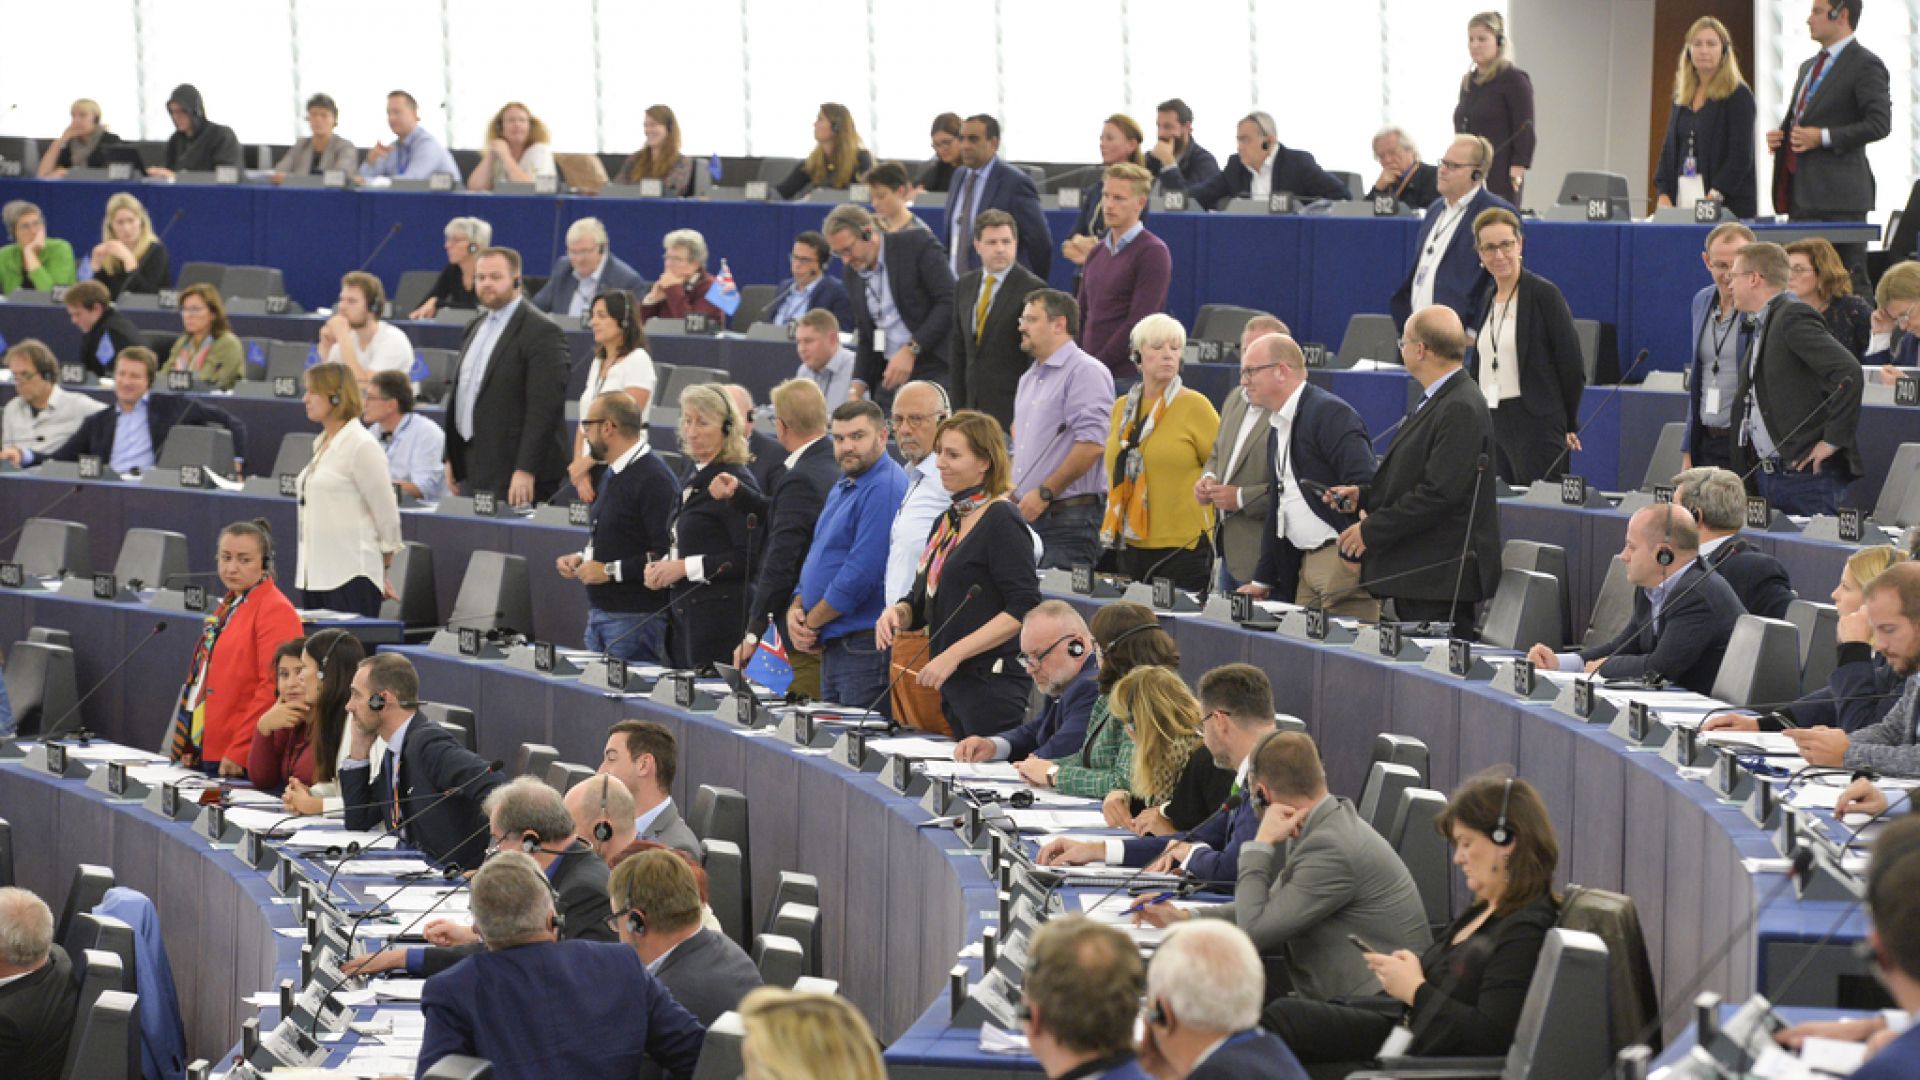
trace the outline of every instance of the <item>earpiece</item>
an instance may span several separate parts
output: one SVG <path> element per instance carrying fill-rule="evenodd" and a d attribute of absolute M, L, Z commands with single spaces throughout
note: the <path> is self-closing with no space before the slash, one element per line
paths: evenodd
<path fill-rule="evenodd" d="M 318 672 L 315 681 L 324 683 L 326 676 L 326 671 L 334 651 L 338 646 L 341 638 L 345 636 L 343 632 L 339 632 L 341 636 L 336 636 L 330 643 L 326 652 L 318 662 Z"/>
<path fill-rule="evenodd" d="M 1672 547 L 1672 519 L 1670 509 L 1665 518 L 1665 529 L 1662 543 L 1655 556 L 1656 563 L 1663 568 L 1669 568 L 1676 562 L 1676 556 Z"/>
<path fill-rule="evenodd" d="M 341 396 L 337 393 L 332 393 L 328 398 L 330 405 L 336 408 L 340 406 L 341 402 Z"/>
<path fill-rule="evenodd" d="M 872 240 L 872 230 L 868 227 L 864 227 L 860 231 L 859 238 L 864 242 Z"/>
<path fill-rule="evenodd" d="M 1510 775 L 1505 781 L 1502 799 L 1497 821 L 1493 830 L 1488 834 L 1490 839 L 1495 845 L 1503 847 L 1510 845 L 1515 838 L 1508 824 L 1508 813 L 1510 798 L 1514 780 Z"/>
<path fill-rule="evenodd" d="M 384 690 L 375 694 L 370 700 L 368 706 L 369 710 L 377 713 L 383 711 L 389 704 Z M 419 701 L 402 701 L 396 700 L 390 703 L 400 707 L 417 707 L 423 703 Z"/>
<path fill-rule="evenodd" d="M 1837 22 L 1844 8 L 1844 4 L 1840 3 L 1835 0 L 1828 12 L 1828 18 L 1830 22 Z"/>
<path fill-rule="evenodd" d="M 610 783 L 610 774 L 603 774 L 603 787 L 600 799 L 600 820 L 593 825 L 591 832 L 596 841 L 603 843 L 610 841 L 613 835 L 613 829 L 607 817 L 607 803 L 608 787 Z"/>
<path fill-rule="evenodd" d="M 1084 641 L 1077 637 L 1066 644 L 1065 649 L 1068 656 L 1077 659 L 1086 655 L 1087 647 Z"/>
<path fill-rule="evenodd" d="M 1263 817 L 1271 804 L 1256 786 L 1251 774 L 1265 748 L 1273 738 L 1279 734 L 1277 729 L 1263 734 L 1250 752 L 1247 760 L 1250 764 L 1248 784 L 1246 791 L 1248 801 L 1256 819 Z"/>
<path fill-rule="evenodd" d="M 643 935 L 647 932 L 644 913 L 638 909 L 631 909 L 627 914 L 627 922 L 628 928 L 634 935 Z"/>
<path fill-rule="evenodd" d="M 1146 1019 L 1149 1024 L 1158 1027 L 1168 1027 L 1168 1019 L 1163 1001 L 1155 1000 L 1148 1011 Z"/>
<path fill-rule="evenodd" d="M 522 835 L 521 847 L 524 852 L 530 855 L 542 850 L 537 835 L 530 831 Z"/>
<path fill-rule="evenodd" d="M 1141 363 L 1141 357 L 1138 350 L 1130 348 L 1128 353 L 1129 361 L 1137 368 Z"/>
<path fill-rule="evenodd" d="M 1470 179 L 1474 182 L 1480 182 L 1484 177 L 1484 171 L 1479 168 L 1475 168 L 1470 174 Z"/>
<path fill-rule="evenodd" d="M 476 255 L 480 250 L 480 245 L 475 242 L 469 241 L 467 245 L 467 250 L 470 255 Z"/>

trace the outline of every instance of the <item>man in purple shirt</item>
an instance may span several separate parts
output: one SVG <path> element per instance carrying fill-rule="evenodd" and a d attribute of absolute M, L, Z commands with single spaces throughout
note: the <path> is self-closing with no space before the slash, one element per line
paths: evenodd
<path fill-rule="evenodd" d="M 1043 289 L 1029 293 L 1019 322 L 1023 348 L 1035 362 L 1020 378 L 1015 399 L 1013 439 L 1014 493 L 1022 513 L 1043 543 L 1042 568 L 1070 568 L 1076 564 L 1097 562 L 1099 555 L 1098 531 L 1106 500 L 1107 480 L 1100 466 L 1108 436 L 1115 395 L 1113 376 L 1101 362 L 1074 344 L 1080 314 L 1074 298 L 1059 290 Z"/>
<path fill-rule="evenodd" d="M 1171 255 L 1165 243 L 1145 228 L 1142 219 L 1153 178 L 1144 167 L 1123 161 L 1105 169 L 1101 210 L 1107 229 L 1085 264 L 1079 299 L 1084 316 L 1078 343 L 1117 376 L 1133 374 L 1128 338 L 1132 329 L 1143 317 L 1163 311 L 1171 279 Z"/>

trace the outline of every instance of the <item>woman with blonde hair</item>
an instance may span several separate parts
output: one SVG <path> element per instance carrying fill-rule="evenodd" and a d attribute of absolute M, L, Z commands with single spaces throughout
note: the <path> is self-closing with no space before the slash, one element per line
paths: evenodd
<path fill-rule="evenodd" d="M 821 105 L 814 124 L 815 149 L 775 188 L 782 199 L 792 199 L 812 187 L 845 188 L 873 168 L 873 159 L 862 143 L 850 111 L 845 105 L 830 102 Z"/>
<path fill-rule="evenodd" d="M 741 1003 L 740 1013 L 744 1034 L 742 1052 L 745 1080 L 885 1080 L 886 1074 L 876 1040 L 863 1017 L 848 1001 L 835 995 L 799 992 L 775 987 L 763 987 L 750 992 Z"/>
<path fill-rule="evenodd" d="M 1864 359 L 1871 342 L 1874 305 L 1864 297 L 1855 294 L 1852 277 L 1833 245 L 1825 238 L 1811 237 L 1793 241 L 1786 246 L 1789 262 L 1788 290 L 1801 300 L 1819 311 L 1831 334 L 1858 358 Z"/>
<path fill-rule="evenodd" d="M 665 104 L 654 104 L 645 109 L 643 123 L 644 145 L 630 156 L 622 166 L 618 179 L 620 183 L 635 184 L 647 179 L 659 179 L 662 183 L 662 194 L 671 197 L 688 197 L 694 192 L 694 161 L 682 154 L 680 126 L 672 109 Z"/>
<path fill-rule="evenodd" d="M 1162 666 L 1143 666 L 1131 671 L 1114 686 L 1109 698 L 1109 712 L 1128 732 L 1135 746 L 1127 789 L 1109 792 L 1106 803 L 1128 802 L 1133 815 L 1130 827 L 1137 835 L 1167 835 L 1198 826 L 1230 797 L 1234 774 L 1218 767 L 1201 737 L 1201 704 L 1177 672 Z"/>
<path fill-rule="evenodd" d="M 1518 208 L 1522 186 L 1536 149 L 1534 93 L 1530 77 L 1512 62 L 1512 42 L 1505 32 L 1505 18 L 1498 12 L 1488 11 L 1469 18 L 1468 43 L 1473 66 L 1462 79 L 1454 117 L 1454 132 L 1482 137 L 1496 150 L 1494 158 L 1483 179 L 1488 190 Z"/>
<path fill-rule="evenodd" d="M 108 199 L 101 228 L 102 241 L 92 249 L 91 260 L 95 280 L 103 284 L 116 299 L 123 293 L 157 294 L 171 285 L 170 261 L 166 247 L 156 234 L 147 210 L 136 196 L 127 192 L 117 192 Z"/>
<path fill-rule="evenodd" d="M 72 167 L 103 168 L 107 165 L 105 147 L 123 142 L 103 125 L 101 106 L 94 99 L 83 98 L 75 100 L 70 108 L 70 124 L 44 151 L 37 168 L 39 178 L 64 177 Z"/>
<path fill-rule="evenodd" d="M 737 484 L 758 490 L 748 468 L 748 424 L 723 386 L 709 382 L 687 387 L 680 395 L 680 446 L 696 470 L 683 487 L 670 526 L 672 549 L 645 565 L 644 584 L 652 590 L 670 590 L 675 608 L 671 626 L 670 654 L 676 667 L 696 670 L 729 661 L 740 636 L 742 597 L 748 575 L 748 531 L 739 500 L 715 498 L 710 490 L 715 478 L 726 474 Z"/>
<path fill-rule="evenodd" d="M 1920 261 L 1906 260 L 1888 268 L 1875 286 L 1875 307 L 1870 320 L 1871 335 L 1864 364 L 1881 366 L 1880 376 L 1882 383 L 1893 384 L 1903 374 L 1899 369 L 1920 365 L 1920 328 L 1912 325 L 1916 313 L 1920 313 Z"/>
<path fill-rule="evenodd" d="M 557 176 L 548 127 L 521 102 L 508 102 L 489 120 L 483 140 L 486 150 L 478 164 L 468 178 L 467 185 L 470 190 L 491 191 L 497 182 L 508 181 L 530 183 L 541 177 Z"/>
<path fill-rule="evenodd" d="M 1719 19 L 1704 15 L 1691 24 L 1678 61 L 1671 114 L 1654 177 L 1659 206 L 1689 206 L 1703 198 L 1720 199 L 1733 214 L 1744 219 L 1758 215 L 1753 140 L 1756 100 L 1742 76 L 1730 31 Z"/>

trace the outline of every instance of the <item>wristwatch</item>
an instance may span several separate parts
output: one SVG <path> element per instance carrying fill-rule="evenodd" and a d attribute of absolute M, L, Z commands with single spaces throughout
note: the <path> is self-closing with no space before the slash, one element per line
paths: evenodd
<path fill-rule="evenodd" d="M 1057 777 L 1060 771 L 1060 767 L 1057 763 L 1049 766 L 1046 775 L 1047 782 L 1050 787 L 1055 786 L 1057 782 Z"/>
<path fill-rule="evenodd" d="M 1056 497 L 1056 493 L 1049 487 L 1043 484 L 1036 489 L 1036 492 L 1043 502 L 1048 503 L 1055 501 Z"/>
<path fill-rule="evenodd" d="M 921 350 L 921 344 L 916 340 L 909 339 L 905 347 L 916 356 L 920 354 Z"/>

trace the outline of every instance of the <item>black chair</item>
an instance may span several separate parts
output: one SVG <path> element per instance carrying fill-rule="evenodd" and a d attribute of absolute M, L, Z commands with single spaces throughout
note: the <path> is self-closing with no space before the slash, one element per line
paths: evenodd
<path fill-rule="evenodd" d="M 478 550 L 471 553 L 449 620 L 458 620 L 456 628 L 512 631 L 532 638 L 535 634 L 528 564 L 525 557 L 496 551 Z"/>
<path fill-rule="evenodd" d="M 183 290 L 195 284 L 210 284 L 217 290 L 221 289 L 227 268 L 222 264 L 207 262 L 191 261 L 182 265 L 176 277 L 175 286 L 176 290 Z"/>
<path fill-rule="evenodd" d="M 418 401 L 433 404 L 442 402 L 450 389 L 452 375 L 457 366 L 457 355 L 454 350 L 437 348 L 419 348 L 416 353 L 427 369 L 427 376 L 420 380 L 416 395 Z"/>
<path fill-rule="evenodd" d="M 1650 494 L 1655 487 L 1671 485 L 1673 477 L 1680 472 L 1683 454 L 1682 445 L 1685 436 L 1686 424 L 1682 422 L 1673 422 L 1662 425 L 1653 453 L 1649 459 L 1639 490 Z"/>
<path fill-rule="evenodd" d="M 430 546 L 416 541 L 406 541 L 388 569 L 388 579 L 393 585 L 399 599 L 381 601 L 381 617 L 400 621 L 408 630 L 429 631 L 441 624 L 434 580 L 433 550 Z"/>
<path fill-rule="evenodd" d="M 283 436 L 268 477 L 277 478 L 283 475 L 296 475 L 305 469 L 311 460 L 316 436 L 306 432 L 289 432 Z"/>
<path fill-rule="evenodd" d="M 91 551 L 87 526 L 79 523 L 49 518 L 33 517 L 24 522 L 10 561 L 19 563 L 24 574 L 45 578 L 66 576 L 88 577 L 92 574 Z"/>
<path fill-rule="evenodd" d="M 223 476 L 232 476 L 237 456 L 233 434 L 224 428 L 205 425 L 177 424 L 168 435 L 156 463 L 155 471 L 165 473 L 189 465 L 196 465 Z"/>
<path fill-rule="evenodd" d="M 1430 929 L 1443 928 L 1452 921 L 1451 887 L 1451 853 L 1448 841 L 1433 824 L 1445 810 L 1447 802 L 1445 794 L 1426 788 L 1403 789 L 1387 838 L 1411 875 L 1421 897 Z"/>
<path fill-rule="evenodd" d="M 35 626 L 29 629 L 26 641 L 58 645 L 71 648 L 72 644 L 72 635 L 67 629 Z"/>
<path fill-rule="evenodd" d="M 1800 694 L 1800 654 L 1799 635 L 1792 623 L 1743 613 L 1736 622 L 1710 696 L 1737 706 L 1770 703 L 1791 702 Z"/>
<path fill-rule="evenodd" d="M 84 949 L 71 954 L 79 987 L 79 995 L 76 1003 L 74 1028 L 69 1040 L 63 1075 L 80 1080 L 90 1074 L 75 1072 L 75 1065 L 82 1048 L 81 1034 L 87 1018 L 102 995 L 109 992 L 132 993 L 132 979 L 116 955 L 103 951 Z"/>
<path fill-rule="evenodd" d="M 118 991 L 105 991 L 85 1011 L 76 1013 L 78 1020 L 72 1045 L 79 1047 L 65 1075 L 70 1080 L 137 1080 L 140 1076 L 139 1028 L 136 1018 L 137 994 Z"/>
<path fill-rule="evenodd" d="M 393 318 L 404 318 L 423 303 L 437 281 L 440 272 L 433 270 L 409 270 L 402 273 L 391 297 Z"/>
<path fill-rule="evenodd" d="M 1385 762 L 1405 766 L 1414 770 L 1419 783 L 1423 786 L 1428 783 L 1430 772 L 1430 752 L 1425 743 L 1416 737 L 1390 733 L 1380 733 L 1374 740 L 1370 755 L 1370 763 Z"/>
<path fill-rule="evenodd" d="M 266 376 L 269 381 L 278 378 L 289 378 L 302 379 L 314 352 L 315 346 L 308 342 L 274 341 L 268 345 Z"/>
<path fill-rule="evenodd" d="M 1383 837 L 1388 835 L 1403 791 L 1422 786 L 1420 775 L 1413 767 L 1385 761 L 1377 761 L 1372 764 L 1360 798 L 1356 805 L 1359 815 Z"/>
<path fill-rule="evenodd" d="M 786 903 L 774 914 L 772 933 L 778 936 L 790 938 L 800 943 L 804 962 L 804 975 L 818 977 L 821 971 L 820 909 L 815 906 L 795 903 Z"/>
<path fill-rule="evenodd" d="M 22 736 L 59 734 L 47 729 L 52 725 L 70 726 L 79 718 L 72 713 L 78 697 L 74 653 L 71 647 L 27 640 L 16 644 L 6 660 L 4 675 L 6 690 L 12 708 L 16 732 Z"/>
<path fill-rule="evenodd" d="M 1560 642 L 1573 640 L 1571 593 L 1567 583 L 1570 578 L 1566 550 L 1558 545 L 1526 540 L 1509 540 L 1502 545 L 1501 564 L 1503 569 L 1514 568 L 1548 575 L 1558 583 L 1556 590 L 1562 615 Z"/>
<path fill-rule="evenodd" d="M 776 932 L 774 927 L 777 913 L 785 904 L 794 903 L 819 907 L 819 882 L 817 876 L 791 871 L 781 871 L 775 891 L 770 901 L 768 915 L 762 926 L 762 933 Z"/>
<path fill-rule="evenodd" d="M 1883 525 L 1909 526 L 1920 523 L 1920 517 L 1906 512 L 1911 501 L 1907 497 L 1915 474 L 1920 472 L 1920 442 L 1905 442 L 1896 448 L 1871 516 L 1873 520 Z"/>
<path fill-rule="evenodd" d="M 1795 626 L 1800 649 L 1801 691 L 1805 693 L 1827 686 L 1837 662 L 1837 607 L 1799 598 L 1790 602 L 1785 618 Z"/>
<path fill-rule="evenodd" d="M 1564 579 L 1556 579 L 1547 574 L 1508 567 L 1502 571 L 1496 594 L 1488 606 L 1485 621 L 1480 633 L 1482 642 L 1491 646 L 1525 651 L 1536 644 L 1545 644 L 1557 652 L 1562 648 L 1564 618 L 1561 604 Z"/>
<path fill-rule="evenodd" d="M 703 865 L 708 877 L 709 904 L 726 935 L 743 948 L 749 947 L 752 941 L 750 891 L 746 862 L 738 846 L 731 841 L 715 837 L 704 840 L 706 853 Z"/>
<path fill-rule="evenodd" d="M 109 867 L 83 863 L 76 866 L 56 928 L 56 939 L 65 947 L 68 933 L 73 926 L 77 915 L 88 914 L 104 899 L 106 892 L 114 886 L 114 873 Z"/>
<path fill-rule="evenodd" d="M 740 303 L 729 324 L 736 327 L 747 327 L 761 320 L 767 313 L 768 306 L 778 293 L 778 287 L 773 285 L 745 285 L 739 287 Z"/>
<path fill-rule="evenodd" d="M 159 588 L 188 574 L 188 551 L 186 535 L 174 531 L 137 527 L 127 531 L 114 567 L 115 579 L 133 589 Z"/>
<path fill-rule="evenodd" d="M 545 776 L 546 784 L 563 797 L 577 784 L 595 775 L 594 770 L 582 765 L 556 761 L 548 766 Z"/>
<path fill-rule="evenodd" d="M 1611 558 L 1600 591 L 1594 603 L 1586 632 L 1581 642 L 1582 648 L 1592 648 L 1607 643 L 1627 628 L 1632 618 L 1633 587 L 1626 577 L 1625 564 Z"/>
<path fill-rule="evenodd" d="M 1349 320 L 1335 359 L 1334 367 L 1351 368 L 1360 358 L 1395 363 L 1399 363 L 1398 333 L 1391 315 L 1379 314 L 1354 314 Z"/>
<path fill-rule="evenodd" d="M 223 298 L 264 300 L 274 297 L 283 297 L 287 295 L 281 270 L 273 267 L 231 265 L 225 267 L 219 286 Z"/>
<path fill-rule="evenodd" d="M 686 817 L 689 827 L 702 842 L 716 839 L 732 843 L 739 850 L 744 870 L 741 898 L 745 916 L 741 924 L 741 935 L 747 935 L 752 924 L 753 906 L 751 902 L 750 875 L 752 862 L 747 798 L 740 792 L 731 788 L 702 784 L 697 790 Z M 735 936 L 744 949 L 750 943 L 750 936 Z"/>

